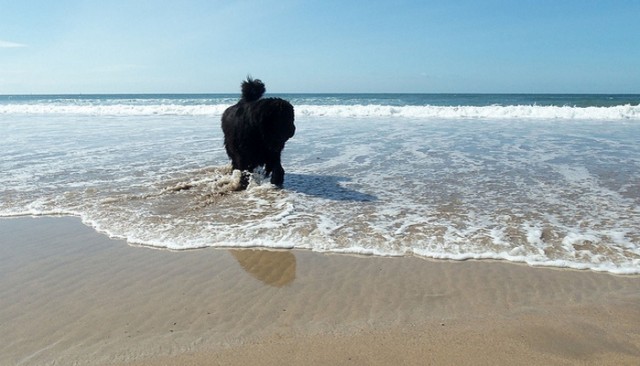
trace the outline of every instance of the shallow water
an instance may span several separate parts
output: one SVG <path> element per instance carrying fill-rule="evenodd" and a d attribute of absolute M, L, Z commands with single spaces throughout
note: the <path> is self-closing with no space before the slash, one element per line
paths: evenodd
<path fill-rule="evenodd" d="M 286 173 L 284 190 L 275 189 L 257 171 L 247 192 L 235 192 L 240 172 L 232 172 L 222 145 L 219 117 L 228 99 L 202 99 L 200 103 L 160 99 L 94 100 L 55 98 L 50 101 L 0 102 L 0 145 L 5 157 L 0 163 L 0 216 L 35 215 L 76 215 L 100 231 L 135 244 L 174 249 L 257 246 L 380 255 L 412 255 L 448 259 L 493 258 L 543 265 L 589 269 L 619 273 L 640 273 L 640 116 L 633 105 L 583 107 L 494 105 L 442 107 L 444 112 L 425 116 L 440 106 L 405 103 L 363 104 L 364 96 L 354 102 L 345 97 L 296 107 L 296 136 L 288 142 L 282 158 Z M 313 102 L 311 97 L 298 96 L 300 101 Z M 369 102 L 382 103 L 379 96 Z"/>

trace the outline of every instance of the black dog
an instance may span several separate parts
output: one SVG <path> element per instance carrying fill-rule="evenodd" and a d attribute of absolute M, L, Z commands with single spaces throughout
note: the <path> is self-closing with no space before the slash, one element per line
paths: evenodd
<path fill-rule="evenodd" d="M 287 101 L 279 98 L 270 98 L 260 99 L 266 90 L 262 81 L 249 77 L 241 84 L 242 97 L 238 103 L 226 109 L 222 116 L 222 129 L 224 133 L 224 144 L 228 155 L 232 162 L 233 169 L 237 169 L 243 172 L 240 184 L 242 190 L 247 187 L 249 180 L 249 175 L 257 166 L 265 166 L 266 176 L 271 175 L 270 183 L 280 187 L 283 185 L 285 172 L 281 164 L 281 152 L 285 146 L 285 142 L 294 135 L 295 131 L 293 106 Z"/>

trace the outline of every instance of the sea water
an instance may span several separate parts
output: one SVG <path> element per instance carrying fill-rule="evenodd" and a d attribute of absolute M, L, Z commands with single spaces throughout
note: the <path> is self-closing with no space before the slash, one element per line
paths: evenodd
<path fill-rule="evenodd" d="M 238 192 L 239 172 L 232 171 L 224 149 L 220 114 L 239 97 L 234 95 L 116 95 L 0 96 L 0 216 L 45 215 L 74 215 L 104 234 L 138 245 L 176 250 L 210 247 L 302 248 L 316 251 L 391 256 L 416 256 L 441 259 L 500 259 L 531 264 L 632 274 L 640 274 L 640 95 L 539 95 L 365 94 L 279 95 L 292 101 L 296 112 L 296 135 L 288 142 L 281 158 L 286 171 L 284 189 L 276 189 L 256 171 L 247 190 Z"/>

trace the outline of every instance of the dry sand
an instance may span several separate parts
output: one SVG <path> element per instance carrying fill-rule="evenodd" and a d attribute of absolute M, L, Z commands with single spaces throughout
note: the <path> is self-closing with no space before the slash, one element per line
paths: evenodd
<path fill-rule="evenodd" d="M 640 364 L 640 277 L 532 267 L 496 261 L 430 261 L 414 258 L 386 258 L 327 255 L 301 251 L 221 250 L 209 249 L 174 252 L 135 247 L 100 235 L 71 217 L 0 219 L 0 365 L 107 365 L 114 364 L 137 365 L 426 365 L 527 365 Z"/>

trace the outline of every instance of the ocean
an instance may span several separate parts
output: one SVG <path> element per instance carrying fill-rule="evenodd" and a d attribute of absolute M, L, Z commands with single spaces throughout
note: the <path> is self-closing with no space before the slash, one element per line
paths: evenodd
<path fill-rule="evenodd" d="M 296 135 L 288 142 L 281 158 L 286 171 L 284 189 L 273 188 L 259 171 L 254 173 L 248 190 L 236 192 L 240 173 L 232 171 L 223 146 L 220 117 L 225 108 L 236 102 L 239 95 L 153 95 L 60 95 L 0 96 L 0 217 L 56 215 L 73 215 L 103 234 L 137 245 L 172 250 L 203 248 L 258 247 L 383 256 L 415 256 L 434 259 L 496 259 L 545 266 L 602 271 L 618 274 L 640 274 L 640 95 L 414 94 L 298 94 L 271 95 L 289 99 L 296 110 Z"/>

